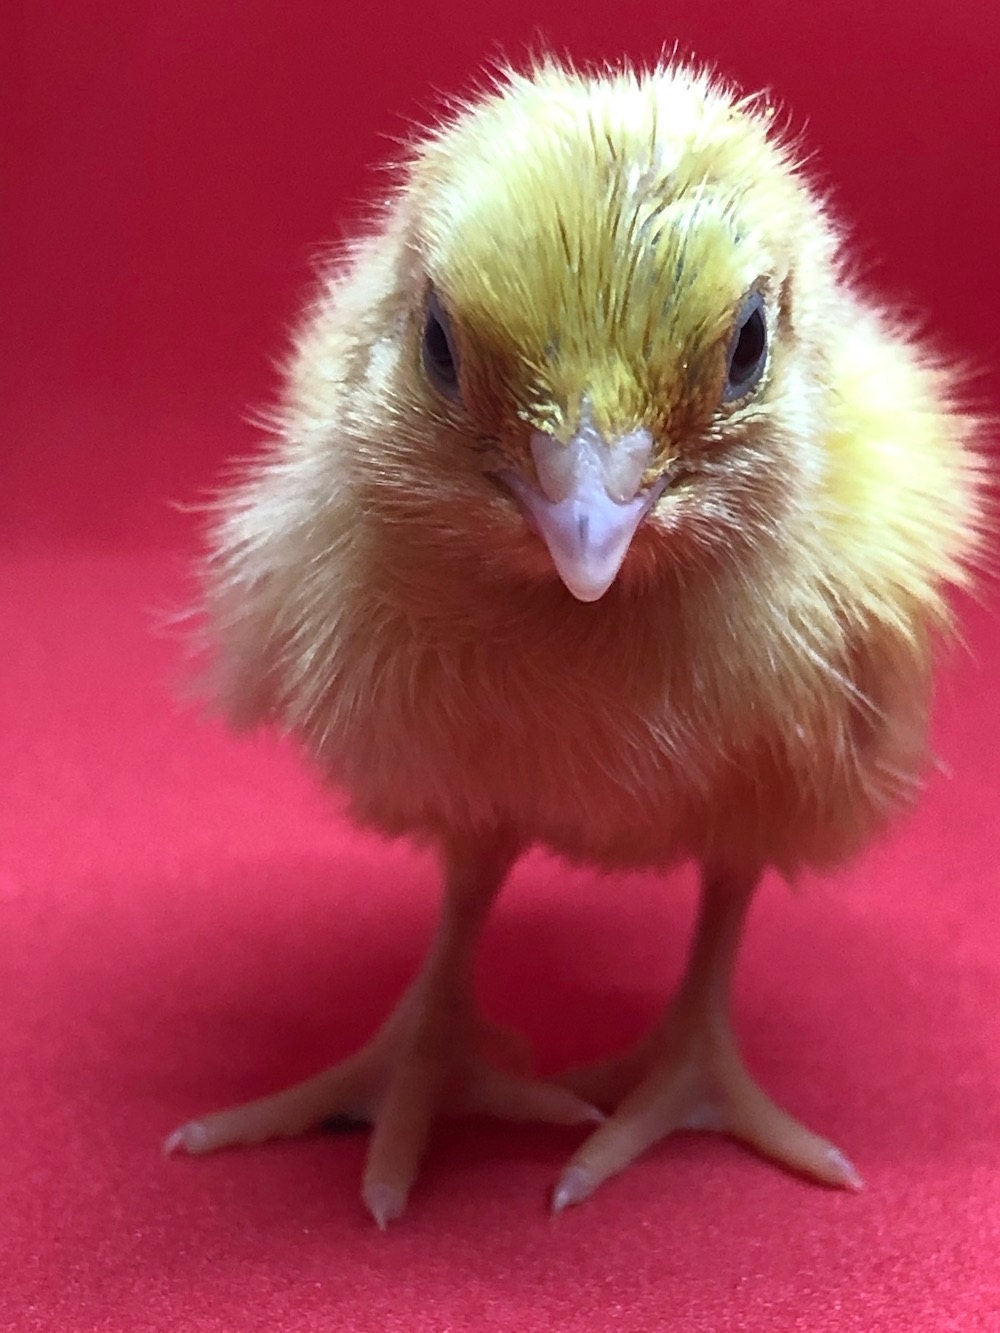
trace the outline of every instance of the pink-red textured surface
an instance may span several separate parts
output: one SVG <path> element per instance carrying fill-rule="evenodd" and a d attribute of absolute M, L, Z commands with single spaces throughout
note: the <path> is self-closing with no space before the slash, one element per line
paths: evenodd
<path fill-rule="evenodd" d="M 266 738 L 239 742 L 177 701 L 185 653 L 164 614 L 186 602 L 193 527 L 167 500 L 192 500 L 253 437 L 238 416 L 270 395 L 270 367 L 320 241 L 336 237 L 364 190 L 362 167 L 439 88 L 459 88 L 498 43 L 515 56 L 538 30 L 579 56 L 651 55 L 676 37 L 750 86 L 770 83 L 811 125 L 810 139 L 885 288 L 924 308 L 937 339 L 986 367 L 997 358 L 996 200 L 988 165 L 998 157 L 997 22 L 978 4 L 862 5 L 644 8 L 614 21 L 595 2 L 566 14 L 520 3 L 472 16 L 440 1 L 395 12 L 269 4 L 8 6 L 4 13 L 5 156 L 0 495 L 0 1120 L 3 1126 L 0 1327 L 18 1330 L 273 1330 L 684 1329 L 919 1330 L 1000 1328 L 1000 947 L 997 857 L 1000 631 L 989 609 L 967 613 L 971 650 L 946 671 L 935 737 L 950 774 L 934 776 L 917 817 L 855 867 L 796 896 L 769 881 L 754 910 L 738 983 L 738 1018 L 751 1064 L 772 1092 L 855 1157 L 869 1184 L 861 1197 L 833 1194 L 780 1174 L 725 1141 L 690 1134 L 660 1148 L 581 1208 L 552 1221 L 544 1200 L 578 1134 L 473 1123 L 442 1127 L 404 1223 L 380 1236 L 356 1199 L 364 1139 L 326 1136 L 198 1161 L 162 1161 L 160 1136 L 188 1114 L 278 1085 L 346 1052 L 373 1029 L 414 967 L 433 923 L 436 872 L 426 856 L 353 833 L 290 750 Z M 681 963 L 692 898 L 691 876 L 599 878 L 535 855 L 518 869 L 484 942 L 480 985 L 487 1010 L 530 1034 L 544 1070 L 617 1047 L 652 1019 Z"/>

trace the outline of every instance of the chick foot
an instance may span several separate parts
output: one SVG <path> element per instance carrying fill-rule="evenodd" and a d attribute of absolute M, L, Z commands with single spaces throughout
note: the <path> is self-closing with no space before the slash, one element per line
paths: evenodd
<path fill-rule="evenodd" d="M 517 1066 L 524 1063 L 512 1037 L 475 1017 L 455 1011 L 435 989 L 420 984 L 410 992 L 377 1035 L 361 1051 L 316 1076 L 280 1092 L 191 1121 L 172 1133 L 163 1146 L 167 1154 L 181 1149 L 194 1156 L 229 1147 L 300 1135 L 338 1123 L 361 1122 L 374 1126 L 362 1188 L 362 1199 L 380 1227 L 402 1215 L 435 1119 L 442 1115 L 484 1114 L 511 1121 L 538 1121 L 567 1125 L 598 1122 L 602 1115 L 562 1086 L 531 1080 Z"/>
<path fill-rule="evenodd" d="M 165 1153 L 183 1150 L 196 1156 L 230 1146 L 295 1136 L 343 1121 L 369 1123 L 373 1127 L 361 1191 L 364 1204 L 382 1229 L 403 1213 L 437 1116 L 481 1113 L 512 1121 L 537 1121 L 565 1125 L 601 1122 L 603 1115 L 563 1086 L 535 1081 L 526 1076 L 527 1055 L 525 1043 L 479 1018 L 472 998 L 471 961 L 478 932 L 513 856 L 513 848 L 499 841 L 450 849 L 447 889 L 440 927 L 421 973 L 383 1027 L 361 1051 L 316 1076 L 276 1094 L 206 1116 L 179 1127 L 164 1142 Z"/>
<path fill-rule="evenodd" d="M 731 1032 L 716 1030 L 698 1018 L 679 1017 L 671 1032 L 657 1034 L 656 1042 L 646 1042 L 624 1059 L 572 1072 L 561 1080 L 569 1089 L 602 1108 L 618 1107 L 573 1156 L 553 1194 L 554 1212 L 585 1199 L 604 1181 L 624 1169 L 650 1147 L 676 1130 L 712 1130 L 731 1135 L 784 1166 L 830 1185 L 856 1190 L 863 1186 L 856 1169 L 833 1144 L 810 1131 L 768 1097 L 745 1067 Z M 622 1097 L 622 1088 L 631 1084 L 631 1090 Z"/>
<path fill-rule="evenodd" d="M 768 1097 L 746 1069 L 729 1021 L 728 993 L 738 942 L 754 882 L 707 874 L 703 886 L 701 912 L 688 969 L 677 996 L 659 1027 L 625 1056 L 567 1073 L 560 1081 L 582 1099 L 614 1112 L 588 1139 L 569 1162 L 552 1196 L 555 1213 L 588 1197 L 602 1182 L 621 1171 L 655 1143 L 679 1129 L 705 1129 L 729 1134 L 786 1167 L 830 1185 L 859 1191 L 864 1185 L 856 1169 L 833 1144 L 810 1131 Z"/>

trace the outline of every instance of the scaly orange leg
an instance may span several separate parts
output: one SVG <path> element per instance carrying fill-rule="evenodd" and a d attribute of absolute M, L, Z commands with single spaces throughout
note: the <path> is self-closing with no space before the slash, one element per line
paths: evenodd
<path fill-rule="evenodd" d="M 202 1154 L 229 1146 L 303 1134 L 337 1118 L 365 1121 L 373 1126 L 362 1186 L 362 1199 L 380 1228 L 402 1215 L 438 1114 L 484 1113 L 510 1120 L 533 1120 L 566 1125 L 601 1121 L 601 1114 L 563 1086 L 538 1082 L 524 1075 L 524 1051 L 507 1035 L 489 1025 L 476 1013 L 472 992 L 473 957 L 481 929 L 518 849 L 509 839 L 500 836 L 452 847 L 447 852 L 445 897 L 439 927 L 421 971 L 387 1022 L 361 1051 L 316 1076 L 276 1094 L 209 1115 L 181 1126 L 167 1138 L 163 1151 Z"/>
<path fill-rule="evenodd" d="M 626 1056 L 568 1073 L 561 1081 L 587 1101 L 615 1110 L 572 1157 L 552 1196 L 555 1212 L 586 1199 L 604 1180 L 622 1170 L 653 1144 L 677 1129 L 711 1129 L 732 1135 L 785 1166 L 834 1186 L 857 1190 L 863 1186 L 856 1169 L 835 1146 L 804 1127 L 768 1097 L 746 1070 L 729 1020 L 731 979 L 746 914 L 758 876 L 706 871 L 703 877 L 700 910 L 689 962 L 680 987 L 661 1024 Z"/>

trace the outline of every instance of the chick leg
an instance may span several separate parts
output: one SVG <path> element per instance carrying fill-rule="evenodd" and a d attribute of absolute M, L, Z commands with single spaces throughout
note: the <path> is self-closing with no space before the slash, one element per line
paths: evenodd
<path fill-rule="evenodd" d="M 554 1212 L 587 1198 L 603 1181 L 623 1169 L 653 1144 L 677 1129 L 710 1129 L 730 1134 L 787 1167 L 832 1185 L 859 1190 L 863 1185 L 855 1168 L 833 1145 L 811 1132 L 773 1102 L 750 1076 L 740 1054 L 730 1021 L 731 980 L 746 913 L 757 878 L 706 871 L 703 878 L 700 910 L 688 966 L 678 992 L 660 1025 L 625 1057 L 568 1073 L 562 1081 L 579 1095 L 602 1106 L 618 1106 L 614 1113 L 589 1137 L 569 1163 L 553 1195 Z"/>
<path fill-rule="evenodd" d="M 448 848 L 444 902 L 439 926 L 422 969 L 385 1025 L 361 1051 L 318 1075 L 281 1092 L 189 1122 L 170 1134 L 163 1147 L 168 1154 L 180 1148 L 197 1155 L 229 1146 L 298 1135 L 339 1120 L 371 1122 L 373 1129 L 362 1186 L 362 1199 L 381 1228 L 402 1214 L 437 1114 L 483 1113 L 507 1119 L 569 1124 L 600 1122 L 601 1114 L 562 1086 L 534 1081 L 508 1066 L 519 1063 L 507 1036 L 487 1025 L 475 1010 L 472 994 L 473 958 L 480 931 L 517 851 L 509 840 L 498 838 Z"/>

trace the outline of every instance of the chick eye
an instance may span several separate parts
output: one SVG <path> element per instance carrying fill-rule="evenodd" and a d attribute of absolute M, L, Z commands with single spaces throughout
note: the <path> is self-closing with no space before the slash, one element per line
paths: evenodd
<path fill-rule="evenodd" d="M 729 348 L 727 377 L 723 395 L 723 403 L 736 402 L 751 392 L 760 379 L 766 363 L 768 346 L 766 321 L 763 297 L 760 292 L 754 291 L 747 296 L 740 311 Z"/>
<path fill-rule="evenodd" d="M 445 396 L 453 398 L 458 395 L 458 358 L 449 321 L 435 293 L 431 291 L 427 305 L 422 344 L 422 357 L 425 373 L 435 388 Z"/>

